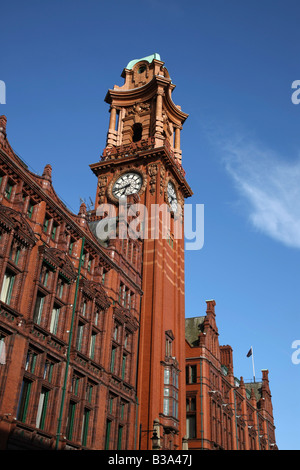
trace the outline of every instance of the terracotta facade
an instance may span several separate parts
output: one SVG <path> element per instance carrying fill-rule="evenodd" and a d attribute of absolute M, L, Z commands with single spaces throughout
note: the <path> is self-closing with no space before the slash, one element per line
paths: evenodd
<path fill-rule="evenodd" d="M 186 403 L 187 421 L 187 430 L 189 449 L 206 450 L 277 450 L 271 395 L 268 376 L 268 370 L 262 370 L 262 379 L 245 383 L 242 376 L 239 380 L 234 376 L 233 367 L 233 352 L 231 346 L 219 346 L 218 331 L 216 324 L 215 301 L 211 300 L 207 302 L 206 316 L 186 319 L 186 381 L 187 399 Z"/>

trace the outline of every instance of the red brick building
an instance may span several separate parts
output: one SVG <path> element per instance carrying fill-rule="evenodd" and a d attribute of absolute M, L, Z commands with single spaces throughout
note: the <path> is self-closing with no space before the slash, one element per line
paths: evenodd
<path fill-rule="evenodd" d="M 106 146 L 98 162 L 90 166 L 95 175 L 96 195 L 94 209 L 89 212 L 83 203 L 78 214 L 71 213 L 57 195 L 51 181 L 51 166 L 47 164 L 41 177 L 32 173 L 12 149 L 7 138 L 5 116 L 1 116 L 0 129 L 0 287 L 0 335 L 1 344 L 0 387 L 0 445 L 2 449 L 29 448 L 86 449 L 147 449 L 152 447 L 151 438 L 155 429 L 161 448 L 180 449 L 185 435 L 184 321 L 184 257 L 183 240 L 174 239 L 175 219 L 182 228 L 184 198 L 192 194 L 181 167 L 180 130 L 187 115 L 173 103 L 171 95 L 174 85 L 158 54 L 129 64 L 123 71 L 124 85 L 108 91 L 106 99 L 110 106 L 110 118 Z M 114 221 L 118 220 L 117 231 L 124 230 L 119 212 L 119 198 L 126 188 L 127 208 L 138 202 L 148 209 L 152 221 L 158 221 L 159 237 L 138 236 L 112 237 L 110 231 Z M 164 229 L 162 217 L 150 212 L 152 204 L 168 203 L 170 218 L 167 237 L 159 236 Z M 108 218 L 98 212 L 99 205 L 110 203 L 116 210 L 115 218 Z M 99 239 L 98 222 L 104 218 L 109 221 Z M 172 211 L 170 195 L 170 185 L 172 190 Z"/>
<path fill-rule="evenodd" d="M 187 419 L 187 435 L 189 439 L 189 449 L 210 450 L 276 450 L 275 429 L 273 416 L 272 403 L 267 370 L 262 370 L 262 380 L 245 383 L 242 376 L 239 381 L 233 374 L 233 354 L 231 346 L 219 346 L 218 331 L 215 318 L 215 301 L 211 300 L 207 302 L 207 308 L 205 316 L 186 319 L 186 381 L 187 399 L 186 403 Z"/>
<path fill-rule="evenodd" d="M 123 71 L 124 84 L 109 90 L 106 96 L 110 114 L 106 145 L 98 161 L 89 166 L 95 175 L 95 204 L 91 211 L 82 203 L 77 214 L 72 213 L 57 195 L 52 184 L 51 165 L 46 165 L 41 176 L 32 173 L 13 150 L 7 138 L 7 123 L 4 115 L 0 119 L 0 449 L 151 449 L 153 434 L 158 438 L 157 448 L 174 450 L 186 448 L 186 398 L 185 359 L 192 348 L 185 343 L 184 278 L 184 237 L 178 236 L 183 229 L 185 199 L 192 195 L 181 164 L 180 132 L 187 115 L 172 101 L 172 92 L 175 87 L 158 53 L 143 59 L 131 61 Z M 125 194 L 127 204 L 119 204 Z M 159 209 L 166 206 L 168 210 L 167 215 Z M 229 368 L 229 358 L 221 364 Z"/>

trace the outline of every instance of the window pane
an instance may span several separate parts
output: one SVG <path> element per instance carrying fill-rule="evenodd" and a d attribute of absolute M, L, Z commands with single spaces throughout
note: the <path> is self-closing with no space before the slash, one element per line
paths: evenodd
<path fill-rule="evenodd" d="M 17 419 L 25 423 L 27 411 L 30 394 L 31 383 L 28 379 L 24 379 L 22 383 L 21 390 L 17 412 Z"/>
<path fill-rule="evenodd" d="M 9 305 L 11 300 L 12 292 L 15 276 L 14 274 L 7 271 L 4 276 L 1 293 L 1 301 Z"/>
<path fill-rule="evenodd" d="M 117 448 L 118 450 L 122 449 L 122 440 L 123 426 L 119 426 L 118 433 L 118 441 Z"/>
<path fill-rule="evenodd" d="M 0 332 L 0 365 L 2 365 L 6 364 L 6 351 L 5 336 L 3 336 Z"/>
<path fill-rule="evenodd" d="M 196 437 L 196 418 L 193 414 L 192 416 L 187 416 L 187 421 L 186 419 L 187 425 L 186 427 L 187 431 L 187 437 L 191 439 Z"/>
<path fill-rule="evenodd" d="M 77 347 L 78 351 L 81 351 L 82 343 L 83 334 L 84 324 L 79 323 L 78 325 L 77 338 Z"/>
<path fill-rule="evenodd" d="M 90 344 L 90 350 L 89 354 L 92 359 L 94 359 L 95 351 L 96 337 L 96 333 L 94 332 L 92 332 Z"/>
<path fill-rule="evenodd" d="M 69 407 L 67 422 L 67 426 L 66 435 L 68 440 L 72 440 L 74 421 L 76 407 L 76 403 L 72 402 L 70 402 Z"/>
<path fill-rule="evenodd" d="M 164 397 L 163 408 L 163 414 L 167 416 L 169 415 L 169 399 L 165 398 Z"/>
<path fill-rule="evenodd" d="M 86 409 L 84 409 L 83 418 L 82 428 L 81 439 L 82 445 L 84 445 L 85 446 L 87 442 L 88 428 L 89 424 L 90 410 Z"/>
<path fill-rule="evenodd" d="M 165 368 L 164 371 L 164 382 L 165 384 L 169 384 L 170 382 L 170 370 Z"/>
<path fill-rule="evenodd" d="M 108 450 L 109 448 L 110 435 L 111 427 L 111 421 L 108 420 L 107 422 L 106 429 L 105 447 L 105 450 Z"/>
<path fill-rule="evenodd" d="M 54 307 L 52 311 L 50 325 L 50 332 L 54 334 L 58 333 L 57 332 L 57 329 L 59 317 L 60 308 L 55 306 Z"/>
<path fill-rule="evenodd" d="M 33 320 L 35 323 L 40 324 L 41 320 L 44 303 L 45 298 L 42 294 L 38 292 L 36 300 L 36 304 L 35 304 Z"/>
<path fill-rule="evenodd" d="M 43 388 L 42 388 L 39 400 L 37 415 L 36 422 L 36 427 L 41 428 L 39 429 L 44 429 L 45 418 L 46 416 L 47 404 L 49 391 Z"/>

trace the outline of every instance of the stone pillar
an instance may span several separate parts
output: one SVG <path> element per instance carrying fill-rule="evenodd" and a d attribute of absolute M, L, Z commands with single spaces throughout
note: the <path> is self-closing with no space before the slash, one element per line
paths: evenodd
<path fill-rule="evenodd" d="M 180 136 L 181 128 L 183 128 L 178 126 L 176 127 L 175 128 L 174 147 L 174 155 L 177 160 L 181 163 L 182 157 L 182 153 L 180 147 Z"/>
<path fill-rule="evenodd" d="M 116 124 L 116 109 L 117 108 L 113 107 L 112 106 L 110 114 L 109 131 L 115 130 Z"/>
<path fill-rule="evenodd" d="M 156 112 L 155 133 L 155 147 L 158 147 L 163 146 L 164 141 L 163 132 L 163 122 L 162 111 L 163 95 L 164 93 L 162 89 L 159 89 L 156 96 Z"/>
<path fill-rule="evenodd" d="M 112 147 L 116 145 L 117 141 L 117 137 L 118 133 L 116 129 L 115 130 L 116 124 L 117 109 L 113 106 L 111 106 L 110 115 L 109 128 L 107 136 L 107 147 Z"/>

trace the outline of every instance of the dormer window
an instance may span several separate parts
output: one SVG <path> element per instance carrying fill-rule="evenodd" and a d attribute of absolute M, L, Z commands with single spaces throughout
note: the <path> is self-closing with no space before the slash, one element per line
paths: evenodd
<path fill-rule="evenodd" d="M 147 66 L 143 65 L 139 67 L 138 72 L 139 74 L 143 73 L 146 69 L 146 67 Z"/>

